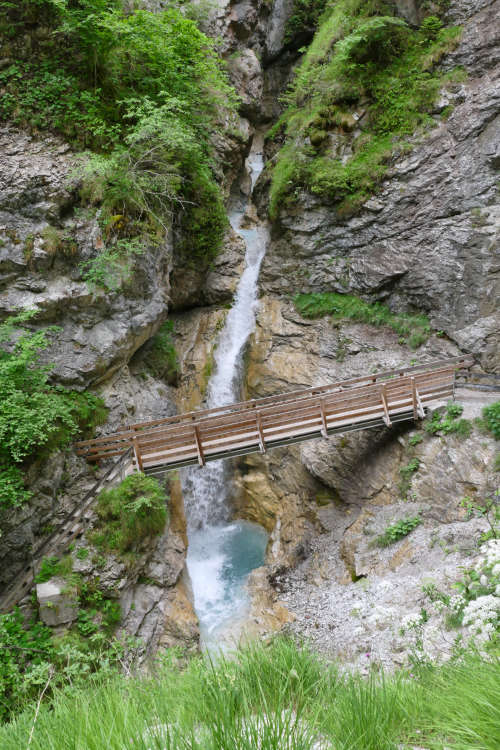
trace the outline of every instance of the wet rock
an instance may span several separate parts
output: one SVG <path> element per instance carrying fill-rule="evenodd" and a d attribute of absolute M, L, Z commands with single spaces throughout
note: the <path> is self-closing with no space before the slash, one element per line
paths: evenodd
<path fill-rule="evenodd" d="M 185 580 L 180 580 L 175 589 L 171 590 L 171 594 L 165 603 L 162 622 L 162 632 L 159 643 L 160 647 L 180 647 L 189 653 L 198 649 L 200 635 L 198 621 L 193 608 L 192 595 Z"/>

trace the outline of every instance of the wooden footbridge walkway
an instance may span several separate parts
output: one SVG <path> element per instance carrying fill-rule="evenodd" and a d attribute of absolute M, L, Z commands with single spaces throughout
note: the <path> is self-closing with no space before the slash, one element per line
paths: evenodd
<path fill-rule="evenodd" d="M 131 448 L 135 469 L 153 475 L 194 464 L 204 465 L 209 461 L 256 452 L 265 453 L 268 449 L 329 435 L 384 425 L 388 427 L 395 423 L 424 417 L 428 403 L 453 396 L 456 373 L 473 365 L 471 358 L 459 357 L 410 368 L 403 368 L 268 397 L 131 425 L 114 434 L 77 443 L 77 452 L 91 461 L 101 461 L 122 455 Z"/>

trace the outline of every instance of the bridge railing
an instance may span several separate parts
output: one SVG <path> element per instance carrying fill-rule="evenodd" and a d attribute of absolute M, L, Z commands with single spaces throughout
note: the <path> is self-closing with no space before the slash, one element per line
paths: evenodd
<path fill-rule="evenodd" d="M 226 407 L 196 411 L 173 417 L 136 424 L 109 436 L 79 443 L 77 452 L 94 462 L 118 455 L 132 446 L 134 451 L 135 464 L 141 471 L 163 463 L 174 467 L 196 462 L 202 465 L 213 458 L 258 450 L 263 451 L 272 446 L 347 429 L 358 429 L 373 423 L 390 425 L 393 420 L 423 416 L 424 403 L 453 395 L 455 371 L 471 366 L 472 360 L 466 356 L 406 369 L 401 369 L 364 376 L 332 384 L 244 402 Z"/>

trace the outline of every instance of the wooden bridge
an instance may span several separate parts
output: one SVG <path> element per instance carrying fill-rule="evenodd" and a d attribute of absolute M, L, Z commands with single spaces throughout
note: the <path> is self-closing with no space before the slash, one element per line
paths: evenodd
<path fill-rule="evenodd" d="M 153 475 L 194 464 L 204 466 L 206 462 L 255 452 L 265 453 L 268 449 L 329 435 L 384 425 L 388 427 L 396 423 L 424 417 L 428 403 L 453 396 L 456 373 L 473 365 L 471 358 L 459 357 L 442 361 L 363 376 L 319 387 L 315 387 L 211 409 L 195 411 L 176 416 L 131 425 L 111 435 L 77 443 L 77 452 L 91 461 L 100 461 L 119 456 L 132 449 L 132 459 L 135 469 Z"/>
<path fill-rule="evenodd" d="M 368 375 L 319 387 L 306 389 L 209 410 L 200 410 L 177 416 L 132 425 L 108 436 L 78 443 L 77 452 L 92 461 L 114 460 L 95 484 L 82 499 L 78 507 L 65 518 L 58 528 L 31 550 L 31 560 L 23 569 L 15 571 L 13 579 L 0 595 L 0 612 L 7 612 L 28 593 L 33 583 L 36 568 L 43 556 L 62 553 L 73 540 L 80 538 L 92 522 L 94 501 L 101 490 L 115 484 L 136 468 L 150 474 L 160 474 L 178 467 L 197 463 L 203 466 L 207 461 L 259 451 L 264 452 L 273 447 L 333 434 L 385 425 L 424 417 L 429 402 L 442 400 L 453 396 L 457 375 L 462 375 L 473 363 L 469 357 L 459 357 L 415 367 Z"/>

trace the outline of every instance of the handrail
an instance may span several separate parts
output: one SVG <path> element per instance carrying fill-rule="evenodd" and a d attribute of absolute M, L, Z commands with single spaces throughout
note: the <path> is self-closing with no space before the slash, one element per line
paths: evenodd
<path fill-rule="evenodd" d="M 194 420 L 203 420 L 220 415 L 239 414 L 243 412 L 257 409 L 265 405 L 284 405 L 288 402 L 298 400 L 301 396 L 308 397 L 348 389 L 353 386 L 360 387 L 362 383 L 372 385 L 381 381 L 389 381 L 393 378 L 437 370 L 441 367 L 453 364 L 464 367 L 469 367 L 474 363 L 470 356 L 460 356 L 408 368 L 397 368 L 391 370 L 336 382 L 322 386 L 318 386 L 235 403 L 227 406 L 196 410 L 158 420 L 154 420 L 133 424 L 112 434 L 91 440 L 81 441 L 75 445 L 80 455 L 85 455 L 87 446 L 110 442 L 118 442 L 122 440 L 128 444 L 134 435 L 147 429 L 156 429 L 167 425 L 178 426 L 183 423 L 192 424 Z"/>
<path fill-rule="evenodd" d="M 359 411 L 363 401 L 367 403 L 380 391 L 392 394 L 411 392 L 412 384 L 424 393 L 430 389 L 436 394 L 432 398 L 439 398 L 439 384 L 454 378 L 457 370 L 470 367 L 473 363 L 470 357 L 462 356 L 408 368 L 399 368 L 381 373 L 375 373 L 329 384 L 211 409 L 204 409 L 163 419 L 137 423 L 131 429 L 77 444 L 77 452 L 91 460 L 100 460 L 120 454 L 131 445 L 134 444 L 135 464 L 142 471 L 144 457 L 161 449 L 169 454 L 177 453 L 175 446 L 192 446 L 200 463 L 204 465 L 203 442 L 217 440 L 218 435 L 223 444 L 226 440 L 223 435 L 236 437 L 242 431 L 247 434 L 251 425 L 257 431 L 258 443 L 261 450 L 264 443 L 258 427 L 260 419 L 266 429 L 274 429 L 269 421 L 281 423 L 285 428 L 287 423 L 300 420 L 300 414 L 323 406 L 333 414 L 339 409 Z M 386 408 L 383 417 L 387 423 L 391 422 Z"/>

